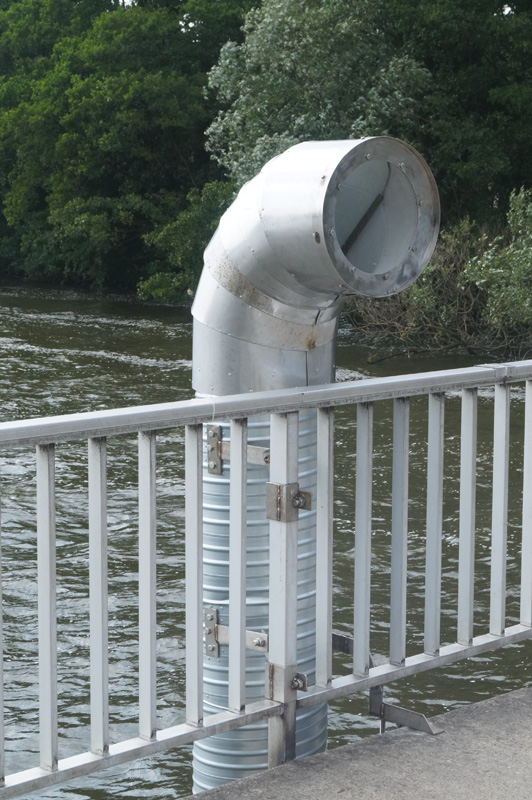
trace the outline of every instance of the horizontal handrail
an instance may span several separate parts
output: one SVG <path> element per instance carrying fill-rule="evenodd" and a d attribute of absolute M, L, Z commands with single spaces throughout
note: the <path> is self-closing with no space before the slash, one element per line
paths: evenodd
<path fill-rule="evenodd" d="M 245 418 L 253 414 L 284 413 L 306 409 L 375 401 L 492 385 L 496 382 L 512 383 L 532 376 L 532 360 L 505 364 L 483 365 L 465 368 L 350 381 L 324 385 L 235 395 L 213 398 L 199 398 L 190 400 L 48 417 L 39 417 L 0 423 L 0 447 L 55 443 L 146 431 L 186 425 L 207 423 L 215 420 Z"/>

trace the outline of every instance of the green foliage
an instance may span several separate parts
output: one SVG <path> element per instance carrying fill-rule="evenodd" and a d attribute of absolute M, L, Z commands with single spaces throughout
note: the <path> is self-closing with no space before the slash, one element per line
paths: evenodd
<path fill-rule="evenodd" d="M 491 238 L 486 234 L 480 235 L 477 227 L 466 220 L 442 233 L 431 262 L 418 281 L 402 294 L 376 301 L 358 297 L 350 303 L 349 312 L 353 323 L 363 337 L 367 336 L 373 342 L 400 344 L 407 351 L 422 345 L 428 349 L 464 349 L 475 354 L 488 353 L 511 357 L 529 357 L 532 349 L 532 190 L 522 190 L 511 195 L 506 234 Z"/>
<path fill-rule="evenodd" d="M 482 222 L 503 221 L 510 192 L 514 187 L 532 184 L 532 164 L 528 156 L 532 134 L 532 116 L 530 112 L 532 96 L 532 7 L 529 2 L 506 3 L 501 0 L 473 0 L 465 4 L 457 0 L 423 0 L 415 4 L 386 0 L 389 11 L 386 18 L 386 33 L 396 44 L 428 69 L 432 75 L 434 91 L 425 100 L 426 116 L 423 128 L 423 149 L 436 176 L 443 202 L 444 219 L 458 219 L 467 214 Z"/>
<path fill-rule="evenodd" d="M 188 192 L 220 176 L 205 151 L 203 133 L 213 115 L 212 102 L 205 97 L 206 69 L 211 66 L 226 35 L 238 35 L 238 22 L 249 5 L 248 0 L 216 0 L 217 19 L 210 6 L 200 0 L 132 6 L 111 0 L 20 0 L 0 14 L 0 57 L 3 61 L 4 77 L 0 79 L 0 193 L 4 212 L 0 222 L 0 264 L 4 270 L 32 278 L 133 290 L 138 281 L 161 269 L 174 270 L 174 263 L 162 263 L 162 248 L 155 248 L 146 235 L 165 230 L 186 206 Z"/>
<path fill-rule="evenodd" d="M 483 317 L 486 324 L 500 336 L 507 331 L 515 331 L 523 328 L 532 329 L 532 190 L 513 192 L 510 199 L 510 209 L 508 215 L 508 230 L 505 235 L 494 238 L 490 243 L 484 238 L 484 252 L 470 260 L 466 267 L 465 276 L 479 288 L 484 298 Z"/>
<path fill-rule="evenodd" d="M 386 134 L 407 140 L 424 154 L 435 174 L 442 198 L 444 229 L 432 263 L 414 286 L 399 296 L 378 301 L 357 298 L 350 311 L 360 328 L 400 337 L 407 346 L 421 338 L 435 347 L 474 347 L 476 342 L 524 335 L 532 326 L 531 289 L 532 85 L 532 7 L 529 0 L 507 4 L 499 0 L 421 0 L 415 3 L 389 0 L 191 0 L 0 0 L 0 270 L 25 277 L 139 291 L 140 296 L 178 301 L 194 291 L 201 268 L 203 250 L 238 185 L 256 173 L 267 160 L 298 141 Z M 507 235 L 495 239 L 510 203 Z M 205 129 L 208 146 L 219 166 L 214 165 L 205 149 Z M 479 239 L 480 228 L 491 232 Z"/>
<path fill-rule="evenodd" d="M 223 108 L 208 131 L 208 145 L 216 158 L 239 182 L 257 171 L 264 162 L 288 146 L 302 140 L 388 134 L 407 140 L 423 153 L 435 174 L 441 194 L 444 221 L 456 222 L 467 215 L 482 224 L 503 219 L 512 187 L 532 184 L 532 161 L 529 156 L 532 139 L 532 9 L 529 2 L 507 4 L 498 0 L 422 0 L 413 4 L 398 0 L 330 0 L 322 5 L 314 0 L 265 0 L 261 8 L 247 15 L 243 44 L 227 43 L 210 75 L 210 84 Z"/>
<path fill-rule="evenodd" d="M 400 294 L 375 300 L 370 298 L 358 297 L 351 300 L 349 306 L 351 320 L 362 336 L 367 335 L 374 342 L 402 344 L 407 350 L 420 345 L 433 349 L 461 348 L 469 350 L 483 341 L 485 332 L 482 320 L 481 294 L 475 284 L 466 277 L 465 270 L 467 263 L 478 251 L 478 230 L 469 220 L 465 220 L 441 233 L 433 258 L 416 283 Z"/>
<path fill-rule="evenodd" d="M 208 148 L 238 183 L 251 177 L 267 160 L 293 144 L 303 140 L 345 138 L 384 133 L 416 142 L 419 123 L 416 111 L 430 85 L 430 75 L 412 59 L 393 50 L 382 35 L 378 21 L 382 8 L 381 0 L 335 0 L 322 4 L 309 0 L 266 0 L 261 8 L 248 13 L 244 27 L 245 39 L 241 45 L 231 42 L 222 48 L 219 61 L 210 74 L 210 84 L 224 108 L 207 131 Z"/>
<path fill-rule="evenodd" d="M 88 29 L 97 17 L 118 7 L 117 0 L 51 0 L 17 0 L 0 7 L 0 27 L 0 75 L 12 75 L 18 73 L 23 77 L 42 74 L 55 45 L 60 39 L 77 36 Z"/>
<path fill-rule="evenodd" d="M 212 182 L 206 184 L 200 193 L 196 188 L 189 193 L 187 208 L 181 212 L 175 221 L 150 234 L 145 237 L 146 242 L 161 254 L 162 263 L 169 264 L 172 270 L 158 271 L 147 279 L 139 283 L 138 291 L 141 299 L 152 299 L 170 301 L 180 301 L 194 294 L 203 266 L 203 252 L 215 230 L 221 215 L 234 198 L 234 186 L 226 182 Z"/>

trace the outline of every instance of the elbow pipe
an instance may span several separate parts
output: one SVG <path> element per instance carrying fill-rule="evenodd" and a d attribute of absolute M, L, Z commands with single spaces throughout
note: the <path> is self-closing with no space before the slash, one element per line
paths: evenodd
<path fill-rule="evenodd" d="M 251 391 L 321 384 L 334 380 L 336 334 L 339 314 L 345 298 L 350 295 L 381 297 L 399 292 L 410 285 L 427 265 L 435 246 L 439 226 L 440 208 L 436 184 L 424 159 L 409 145 L 390 137 L 373 137 L 359 140 L 300 143 L 267 163 L 260 173 L 243 187 L 226 213 L 205 252 L 205 264 L 192 309 L 194 323 L 193 385 L 198 394 L 216 396 Z"/>
<path fill-rule="evenodd" d="M 397 140 L 380 137 L 356 141 L 314 142 L 297 145 L 267 164 L 258 176 L 244 186 L 224 216 L 205 253 L 205 265 L 194 303 L 193 386 L 199 394 L 212 396 L 325 383 L 334 381 L 334 354 L 338 317 L 345 297 L 351 294 L 382 296 L 402 290 L 418 276 L 430 258 L 437 235 L 439 208 L 436 186 L 425 163 L 413 149 Z M 204 602 L 217 609 L 220 623 L 229 625 L 230 460 L 219 474 L 212 474 L 205 462 L 203 504 Z M 246 571 L 246 629 L 269 630 L 269 593 L 270 524 L 266 516 L 266 482 L 270 479 L 268 466 L 248 464 L 246 476 Z M 258 724 L 194 743 L 194 793 L 264 769 L 268 763 L 268 725 Z M 297 613 L 297 666 L 313 685 L 315 678 L 316 511 L 302 511 L 298 524 Z M 323 751 L 327 737 L 327 705 L 321 704 L 296 712 L 296 757 Z M 218 658 L 204 655 L 204 708 L 207 715 L 228 707 L 228 648 L 221 644 Z M 298 441 L 298 480 L 303 491 L 316 492 L 316 414 L 309 412 L 300 414 Z M 246 704 L 264 697 L 264 654 L 246 651 Z M 269 418 L 251 417 L 248 441 L 268 448 L 270 442 Z M 223 424 L 223 439 L 228 440 L 228 424 Z"/>

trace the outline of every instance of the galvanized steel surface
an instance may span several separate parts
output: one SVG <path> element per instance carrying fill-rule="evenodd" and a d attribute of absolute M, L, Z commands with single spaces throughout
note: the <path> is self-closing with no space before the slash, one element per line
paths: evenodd
<path fill-rule="evenodd" d="M 204 540 L 204 604 L 218 609 L 218 622 L 229 626 L 229 512 L 231 463 L 230 459 L 223 462 L 223 475 L 210 474 L 205 466 L 203 480 L 204 487 L 203 516 Z M 246 543 L 246 629 L 269 632 L 269 554 L 270 540 L 269 521 L 266 516 L 266 485 L 269 478 L 269 467 L 265 465 L 247 464 Z M 193 753 L 194 777 L 194 791 L 199 792 L 268 767 L 268 725 L 260 723 L 195 743 Z M 298 591 L 298 669 L 307 674 L 310 684 L 314 683 L 315 663 L 315 511 L 300 512 L 297 579 Z M 228 708 L 229 655 L 228 646 L 220 644 L 218 658 L 206 655 L 204 661 L 204 712 L 207 716 Z M 297 724 L 298 738 L 297 752 L 300 757 L 325 749 L 327 739 L 327 708 L 322 704 L 298 714 Z M 302 489 L 315 492 L 316 413 L 310 411 L 301 414 L 299 443 L 300 485 Z M 261 652 L 247 650 L 246 655 L 245 699 L 247 704 L 262 700 L 265 692 L 265 656 Z M 270 423 L 267 417 L 252 417 L 248 423 L 248 445 L 270 447 Z M 229 424 L 222 424 L 222 441 L 230 441 Z"/>
<path fill-rule="evenodd" d="M 338 316 L 345 297 L 351 294 L 382 296 L 399 292 L 413 282 L 425 267 L 435 246 L 439 224 L 439 201 L 436 186 L 426 163 L 410 146 L 386 136 L 352 141 L 310 142 L 297 145 L 268 163 L 256 178 L 246 184 L 221 220 L 218 229 L 205 252 L 205 265 L 193 305 L 194 325 L 193 386 L 200 395 L 215 395 L 326 383 L 331 380 Z"/>
<path fill-rule="evenodd" d="M 426 264 L 435 244 L 439 221 L 439 203 L 435 183 L 424 161 L 408 146 L 394 139 L 378 137 L 357 141 L 311 142 L 295 146 L 270 162 L 243 189 L 222 220 L 205 254 L 205 265 L 194 302 L 193 385 L 199 394 L 208 396 L 329 383 L 334 379 L 335 350 L 338 316 L 345 295 L 356 293 L 377 296 L 398 292 L 414 281 Z M 229 488 L 227 476 L 204 475 L 205 603 L 219 607 L 223 617 L 229 589 L 228 570 Z M 263 729 L 261 746 L 258 731 L 241 729 L 226 740 L 198 742 L 194 748 L 194 791 L 201 791 L 267 765 L 267 729 Z M 248 536 L 248 601 L 257 613 L 247 615 L 247 629 L 256 630 L 268 624 L 269 535 L 264 488 L 268 478 L 267 469 L 248 466 Z M 302 512 L 298 531 L 299 549 L 297 629 L 298 645 L 297 668 L 313 685 L 315 669 L 315 639 L 316 543 L 315 512 Z M 205 713 L 227 706 L 228 661 L 223 651 L 218 659 L 205 658 Z M 302 489 L 315 492 L 316 454 L 316 413 L 300 416 L 300 459 L 303 463 Z M 327 731 L 326 710 L 320 710 L 316 721 L 297 719 L 298 755 L 311 754 L 325 747 Z M 255 700 L 263 691 L 263 658 L 257 653 L 247 653 L 246 701 Z M 259 440 L 263 447 L 270 447 L 268 425 Z M 259 496 L 255 492 L 255 475 L 259 482 Z M 261 550 L 261 558 L 249 555 Z"/>

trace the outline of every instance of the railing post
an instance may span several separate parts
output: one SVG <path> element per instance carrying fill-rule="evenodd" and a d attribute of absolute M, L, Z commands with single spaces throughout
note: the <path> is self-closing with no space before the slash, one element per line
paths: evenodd
<path fill-rule="evenodd" d="M 266 696 L 284 704 L 283 716 L 271 718 L 269 724 L 268 767 L 276 766 L 295 758 L 296 741 L 295 736 L 297 689 L 292 685 L 297 672 L 297 643 L 296 636 L 297 614 L 297 569 L 298 520 L 293 521 L 270 521 L 269 646 L 269 661 L 266 665 Z M 291 413 L 271 416 L 271 463 L 270 480 L 275 483 L 284 484 L 298 482 L 298 412 Z"/>
<path fill-rule="evenodd" d="M 186 425 L 185 432 L 185 476 L 186 488 L 185 501 L 186 575 L 186 721 L 190 724 L 198 726 L 203 724 L 203 567 L 202 561 L 203 539 L 203 489 L 202 468 L 203 446 L 202 437 L 203 425 Z"/>
<path fill-rule="evenodd" d="M 362 403 L 357 406 L 356 492 L 355 511 L 355 555 L 354 600 L 353 663 L 353 675 L 362 676 L 368 674 L 370 663 L 370 609 L 371 563 L 372 502 L 373 460 L 373 403 Z"/>
<path fill-rule="evenodd" d="M 229 603 L 228 708 L 238 713 L 243 712 L 245 705 L 245 676 L 246 660 L 245 643 L 246 621 L 246 543 L 247 521 L 247 420 L 231 420 L 230 516 Z"/>
<path fill-rule="evenodd" d="M 156 734 L 156 547 L 156 435 L 154 431 L 144 432 L 140 431 L 138 440 L 139 524 L 139 736 L 150 741 Z"/>
<path fill-rule="evenodd" d="M 526 380 L 526 389 L 524 435 L 523 491 L 522 526 L 522 552 L 521 575 L 521 597 L 520 620 L 521 624 L 532 627 L 532 380 Z"/>
<path fill-rule="evenodd" d="M 457 643 L 467 646 L 472 643 L 473 637 L 474 583 L 475 522 L 476 518 L 476 465 L 477 443 L 477 389 L 464 389 L 462 395 L 461 440 L 460 483 L 458 599 Z"/>
<path fill-rule="evenodd" d="M 326 408 L 317 410 L 317 466 L 316 535 L 316 685 L 325 687 L 330 686 L 332 679 L 332 590 L 334 491 L 334 408 Z"/>
<path fill-rule="evenodd" d="M 57 687 L 57 629 L 56 606 L 56 538 L 55 515 L 55 445 L 37 445 L 36 465 L 37 469 L 37 534 L 38 556 L 38 605 L 39 627 L 39 699 L 40 721 L 40 751 L 41 767 L 48 771 L 56 770 L 58 762 Z"/>
<path fill-rule="evenodd" d="M 409 483 L 409 419 L 410 403 L 409 398 L 399 398 L 394 401 L 393 420 L 392 488 L 392 535 L 391 558 L 390 615 L 390 662 L 395 665 L 404 665 L 406 650 L 407 586 L 408 503 Z"/>
<path fill-rule="evenodd" d="M 493 474 L 492 509 L 491 577 L 490 594 L 490 634 L 499 636 L 504 635 L 505 627 L 506 599 L 507 528 L 508 510 L 509 442 L 510 389 L 508 385 L 503 383 L 495 383 L 494 425 Z"/>
<path fill-rule="evenodd" d="M 443 500 L 444 415 L 445 394 L 429 394 L 428 405 L 429 412 L 428 433 L 427 474 L 426 544 L 425 601 L 425 617 L 424 652 L 429 655 L 438 655 L 440 647 L 441 582 L 442 540 Z"/>
<path fill-rule="evenodd" d="M 0 493 L 0 788 L 5 784 L 5 741 L 4 718 L 4 653 L 3 610 L 3 580 L 2 557 L 2 527 L 1 514 L 2 506 Z"/>
<path fill-rule="evenodd" d="M 102 755 L 107 753 L 109 748 L 109 705 L 108 682 L 108 591 L 107 580 L 108 576 L 107 551 L 107 491 L 106 438 L 90 438 L 88 442 L 89 531 L 89 584 L 90 606 L 90 673 L 91 695 L 91 749 L 95 754 Z"/>

